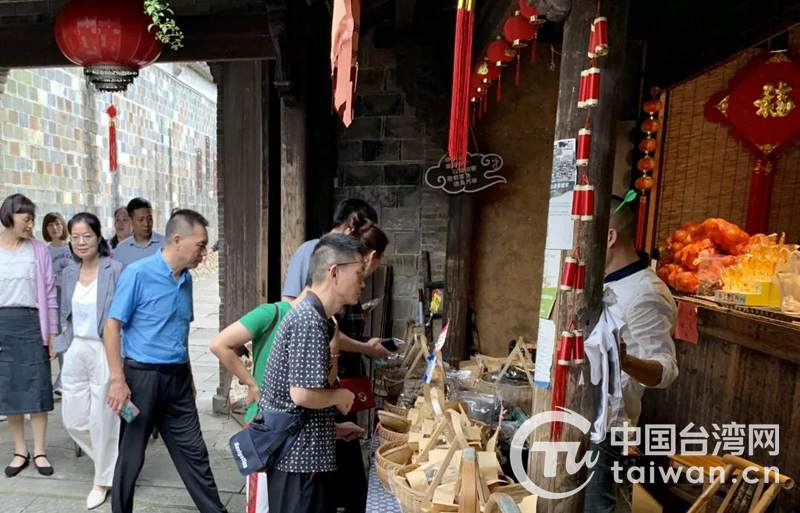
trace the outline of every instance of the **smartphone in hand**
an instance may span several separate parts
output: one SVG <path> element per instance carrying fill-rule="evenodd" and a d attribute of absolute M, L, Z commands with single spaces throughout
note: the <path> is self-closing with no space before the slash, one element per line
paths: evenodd
<path fill-rule="evenodd" d="M 140 411 L 129 399 L 122 408 L 120 412 L 120 417 L 127 422 L 130 423 L 139 415 Z"/>
<path fill-rule="evenodd" d="M 402 340 L 397 338 L 390 338 L 388 339 L 384 339 L 381 343 L 385 349 L 393 353 L 398 351 L 406 342 Z"/>

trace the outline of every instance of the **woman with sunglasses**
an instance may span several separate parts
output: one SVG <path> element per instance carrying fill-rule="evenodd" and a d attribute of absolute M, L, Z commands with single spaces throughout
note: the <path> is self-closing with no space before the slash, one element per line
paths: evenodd
<path fill-rule="evenodd" d="M 120 419 L 106 403 L 109 380 L 109 371 L 102 339 L 103 329 L 123 264 L 109 258 L 110 251 L 107 241 L 103 238 L 99 219 L 92 213 L 78 213 L 70 220 L 68 226 L 70 246 L 75 259 L 64 271 L 60 310 L 62 331 L 57 340 L 57 350 L 66 352 L 62 378 L 63 384 L 63 422 L 71 437 L 93 461 L 95 466 L 94 485 L 87 498 L 87 509 L 94 509 L 104 503 L 112 484 L 115 465 L 118 453 Z"/>

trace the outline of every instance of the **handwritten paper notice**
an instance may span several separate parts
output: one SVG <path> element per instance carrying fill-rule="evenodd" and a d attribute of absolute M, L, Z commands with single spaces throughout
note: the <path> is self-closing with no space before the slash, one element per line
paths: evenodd
<path fill-rule="evenodd" d="M 688 303 L 683 301 L 678 301 L 677 321 L 675 331 L 675 338 L 681 340 L 695 344 L 698 344 L 699 337 L 697 325 L 697 306 Z"/>

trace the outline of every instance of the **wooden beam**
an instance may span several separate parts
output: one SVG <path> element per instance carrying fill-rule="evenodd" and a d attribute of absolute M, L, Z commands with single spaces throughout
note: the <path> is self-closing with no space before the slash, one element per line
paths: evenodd
<path fill-rule="evenodd" d="M 469 302 L 471 290 L 471 281 L 470 277 L 473 233 L 474 195 L 464 193 L 449 197 L 448 228 L 445 279 L 445 318 L 448 325 L 447 342 L 445 346 L 447 360 L 453 365 L 468 357 L 467 337 L 471 334 L 467 333 Z"/>
<path fill-rule="evenodd" d="M 281 98 L 281 105 L 281 283 L 285 283 L 286 273 L 291 257 L 306 238 L 306 116 L 304 104 Z"/>
<path fill-rule="evenodd" d="M 220 288 L 221 302 L 220 321 L 221 327 L 231 324 L 252 308 L 265 301 L 265 292 L 261 286 L 265 279 L 261 264 L 266 235 L 263 222 L 266 184 L 263 131 L 265 115 L 263 102 L 262 77 L 267 63 L 263 61 L 248 61 L 213 65 L 212 71 L 218 84 L 218 197 L 221 247 L 220 252 Z M 213 401 L 214 412 L 226 413 L 230 374 L 220 365 L 220 384 Z"/>
<path fill-rule="evenodd" d="M 267 15 L 261 14 L 233 16 L 226 15 L 178 17 L 177 22 L 185 34 L 184 47 L 177 51 L 165 48 L 157 62 L 225 61 L 271 59 L 275 56 L 271 37 L 269 35 Z M 74 66 L 62 54 L 58 48 L 53 33 L 53 22 L 48 22 L 30 25 L 0 24 L 0 40 L 15 43 L 0 47 L 0 67 L 37 67 Z"/>

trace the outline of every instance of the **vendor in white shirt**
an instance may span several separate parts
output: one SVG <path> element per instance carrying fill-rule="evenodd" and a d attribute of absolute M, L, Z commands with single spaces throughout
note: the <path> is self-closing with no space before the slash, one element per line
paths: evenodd
<path fill-rule="evenodd" d="M 672 337 L 676 316 L 675 302 L 666 286 L 651 269 L 647 255 L 638 255 L 634 247 L 635 229 L 635 213 L 631 207 L 616 196 L 612 198 L 612 209 L 609 224 L 604 285 L 604 300 L 611 314 L 623 325 L 621 329 L 620 359 L 622 392 L 622 402 L 611 402 L 608 426 L 637 425 L 641 411 L 641 401 L 645 388 L 668 388 L 678 376 L 674 342 Z M 629 510 L 629 486 L 615 487 L 611 468 L 615 461 L 623 460 L 620 449 L 611 445 L 609 433 L 601 443 L 592 443 L 591 449 L 599 452 L 599 459 L 587 488 L 585 506 L 585 513 L 610 513 Z M 622 492 L 623 499 L 618 509 L 615 489 Z"/>

